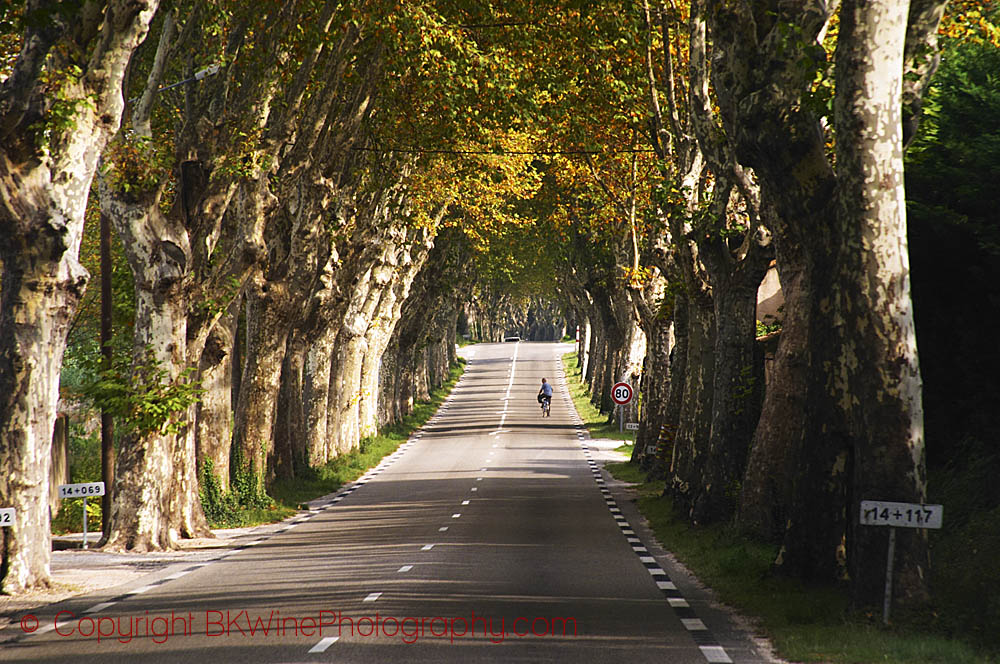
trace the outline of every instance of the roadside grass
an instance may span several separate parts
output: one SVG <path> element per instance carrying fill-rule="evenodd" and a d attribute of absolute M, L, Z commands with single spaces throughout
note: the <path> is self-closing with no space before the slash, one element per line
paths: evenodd
<path fill-rule="evenodd" d="M 427 422 L 446 398 L 464 370 L 465 361 L 461 359 L 451 368 L 448 382 L 432 392 L 430 401 L 417 403 L 412 413 L 399 422 L 383 430 L 376 436 L 362 440 L 358 449 L 336 458 L 321 468 L 303 470 L 297 478 L 276 481 L 266 496 L 246 501 L 233 492 L 224 494 L 208 489 L 210 500 L 205 500 L 206 483 L 202 477 L 203 506 L 211 528 L 244 527 L 280 521 L 294 514 L 308 501 L 334 492 L 345 484 L 355 480 L 406 441 L 411 433 Z M 100 441 L 94 436 L 71 437 L 70 464 L 72 482 L 98 481 L 101 468 L 92 461 L 99 458 Z M 52 534 L 80 533 L 82 524 L 82 499 L 65 500 L 62 508 L 52 523 Z M 91 499 L 88 503 L 88 530 L 100 530 L 100 499 Z"/>
<path fill-rule="evenodd" d="M 292 513 L 309 501 L 334 492 L 344 485 L 358 478 L 405 442 L 413 432 L 425 424 L 433 415 L 451 391 L 464 370 L 465 361 L 460 359 L 451 367 L 449 378 L 442 386 L 432 392 L 430 401 L 420 402 L 415 405 L 413 412 L 400 421 L 382 430 L 376 436 L 364 439 L 360 443 L 359 448 L 332 460 L 322 468 L 305 470 L 301 477 L 276 481 L 268 492 L 279 508 Z M 258 522 L 265 523 L 281 520 L 282 517 Z M 251 522 L 243 525 L 256 525 Z"/>
<path fill-rule="evenodd" d="M 897 664 L 975 664 L 1000 661 L 995 656 L 942 632 L 955 633 L 947 624 L 939 623 L 934 631 L 923 625 L 895 625 L 887 630 L 881 626 L 881 615 L 851 614 L 846 589 L 833 585 L 816 585 L 772 575 L 771 566 L 777 554 L 777 547 L 742 537 L 732 526 L 695 527 L 677 514 L 670 499 L 664 496 L 664 481 L 648 481 L 645 472 L 634 463 L 610 463 L 605 466 L 616 479 L 633 484 L 638 494 L 637 505 L 660 541 L 705 584 L 712 587 L 722 601 L 747 617 L 770 639 L 779 656 L 793 662 L 820 662 L 834 664 L 890 663 Z M 562 357 L 573 402 L 593 438 L 625 439 L 590 402 L 574 352 Z M 987 555 L 979 554 L 981 579 Z M 940 551 L 947 546 L 933 537 L 932 541 Z M 631 444 L 616 449 L 631 454 Z M 1000 571 L 994 557 L 988 568 Z M 961 574 L 946 576 L 956 584 Z M 957 598 L 951 597 L 952 608 L 958 609 Z M 964 593 L 967 602 L 975 600 Z"/>
<path fill-rule="evenodd" d="M 632 462 L 610 463 L 605 466 L 616 479 L 633 484 L 638 495 L 637 506 L 661 542 L 725 603 L 751 619 L 771 641 L 780 657 L 793 662 L 820 662 L 834 664 L 886 663 L 903 664 L 972 664 L 998 661 L 991 656 L 960 640 L 909 625 L 881 628 L 881 615 L 860 615 L 849 612 L 847 590 L 833 585 L 813 585 L 771 574 L 770 569 L 777 552 L 776 547 L 742 537 L 730 526 L 695 527 L 678 515 L 670 499 L 663 496 L 665 481 L 647 481 L 645 472 Z"/>
<path fill-rule="evenodd" d="M 586 385 L 582 380 L 580 366 L 575 352 L 571 352 L 562 356 L 562 360 L 569 392 L 578 413 L 586 425 L 592 437 L 623 441 L 623 445 L 615 450 L 630 454 L 635 437 L 635 432 L 629 431 L 619 432 L 617 424 L 610 422 L 610 415 L 601 413 L 591 402 Z"/>

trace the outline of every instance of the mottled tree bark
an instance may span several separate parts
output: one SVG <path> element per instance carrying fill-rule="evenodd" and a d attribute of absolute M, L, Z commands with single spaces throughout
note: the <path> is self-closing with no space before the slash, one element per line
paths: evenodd
<path fill-rule="evenodd" d="M 656 469 L 658 475 L 669 477 L 669 471 L 676 453 L 677 432 L 680 425 L 681 410 L 688 367 L 688 361 L 690 308 L 687 294 L 677 293 L 673 299 L 673 318 L 674 344 L 670 354 L 669 381 L 665 416 L 658 441 L 664 460 Z"/>
<path fill-rule="evenodd" d="M 741 530 L 770 541 L 780 541 L 787 523 L 791 489 L 808 427 L 806 407 L 813 363 L 810 318 L 812 302 L 818 301 L 812 283 L 812 266 L 806 261 L 800 241 L 779 219 L 772 226 L 784 304 L 780 337 L 772 368 L 772 380 L 767 386 L 760 417 L 752 438 L 747 466 L 741 490 L 737 522 Z"/>
<path fill-rule="evenodd" d="M 779 3 L 712 3 L 708 14 L 720 56 L 714 60 L 716 84 L 729 133 L 735 138 L 740 159 L 753 167 L 779 217 L 803 249 L 807 291 L 815 296 L 807 303 L 808 357 L 803 440 L 778 567 L 799 576 L 832 579 L 844 573 L 846 553 L 856 605 L 874 604 L 879 584 L 869 577 L 884 559 L 884 544 L 854 526 L 860 499 L 876 497 L 918 502 L 924 494 L 922 421 L 919 380 L 911 314 L 902 187 L 902 89 L 923 93 L 914 80 L 903 81 L 903 71 L 913 70 L 911 59 L 933 61 L 933 38 L 943 1 L 878 3 L 845 2 L 841 10 L 836 59 L 837 92 L 832 124 L 837 132 L 835 173 L 827 157 L 819 119 L 800 101 L 813 80 L 800 69 L 801 57 L 815 53 L 833 8 L 826 6 L 799 8 Z M 906 540 L 898 554 L 898 601 L 909 606 L 926 600 L 927 545 L 919 535 Z M 801 39 L 789 49 L 783 37 L 789 24 L 797 26 Z M 736 39 L 751 33 L 755 40 Z"/>
<path fill-rule="evenodd" d="M 99 155 L 119 127 L 123 108 L 121 89 L 126 67 L 135 48 L 142 42 L 158 4 L 156 0 L 128 2 L 113 0 L 100 12 L 82 18 L 31 2 L 26 10 L 53 10 L 53 21 L 27 21 L 21 49 L 0 89 L 0 311 L 0 504 L 16 508 L 15 525 L 3 529 L 0 587 L 4 593 L 17 593 L 49 584 L 50 530 L 48 517 L 50 449 L 57 404 L 60 372 L 69 324 L 89 277 L 78 261 L 86 203 Z M 56 100 L 73 110 L 66 127 L 51 120 Z M 78 77 L 67 73 L 71 63 L 80 69 Z"/>
<path fill-rule="evenodd" d="M 712 415 L 715 330 L 716 324 L 712 299 L 702 294 L 689 295 L 688 322 L 683 393 L 670 468 L 670 489 L 678 506 L 688 512 L 692 509 L 693 496 L 700 485 L 702 464 L 711 432 Z"/>
<path fill-rule="evenodd" d="M 233 370 L 237 327 L 242 300 L 236 300 L 225 317 L 217 323 L 208 337 L 199 365 L 199 376 L 204 392 L 197 407 L 196 455 L 199 469 L 208 461 L 212 464 L 212 473 L 224 491 L 229 489 L 230 450 L 232 439 L 232 413 Z"/>
<path fill-rule="evenodd" d="M 327 429 L 331 368 L 336 337 L 340 326 L 330 325 L 311 346 L 306 357 L 305 373 L 303 382 L 306 429 L 306 446 L 308 463 L 313 467 L 323 466 L 330 458 L 327 442 Z"/>
<path fill-rule="evenodd" d="M 190 257 L 187 234 L 168 223 L 159 210 L 155 193 L 150 200 L 129 201 L 127 196 L 115 195 L 102 183 L 102 209 L 111 218 L 120 236 L 135 280 L 136 308 L 133 348 L 133 380 L 140 386 L 152 378 L 146 373 L 151 362 L 165 373 L 164 379 L 168 384 L 183 380 L 182 374 L 187 364 L 187 300 L 184 281 Z M 105 547 L 143 551 L 172 548 L 178 536 L 198 536 L 210 533 L 197 500 L 193 419 L 176 434 L 159 431 L 134 431 L 125 436 L 121 444 Z M 173 503 L 180 509 L 171 510 Z M 189 445 L 191 456 L 186 457 Z"/>
<path fill-rule="evenodd" d="M 285 283 L 261 284 L 247 291 L 247 354 L 235 416 L 233 439 L 233 463 L 236 470 L 246 475 L 251 490 L 263 492 L 274 476 L 274 469 L 271 463 L 275 411 L 287 338 L 291 328 L 293 311 L 301 305 L 301 298 L 293 298 Z"/>
<path fill-rule="evenodd" d="M 766 271 L 767 262 L 758 258 L 745 265 L 728 283 L 717 282 L 713 288 L 714 318 L 716 322 L 712 396 L 711 432 L 706 451 L 706 461 L 702 468 L 698 493 L 693 502 L 693 520 L 703 524 L 728 520 L 735 512 L 750 443 L 759 415 L 755 401 L 754 367 L 757 289 Z"/>
<path fill-rule="evenodd" d="M 910 287 L 903 173 L 903 121 L 901 91 L 904 86 L 904 42 L 907 37 L 909 2 L 870 4 L 847 0 L 841 12 L 841 31 L 836 56 L 838 78 L 835 111 L 838 129 L 837 170 L 854 175 L 837 191 L 845 246 L 840 272 L 844 296 L 837 314 L 845 322 L 835 373 L 835 393 L 842 402 L 850 399 L 851 500 L 848 504 L 849 567 L 853 601 L 857 607 L 878 606 L 882 598 L 879 587 L 885 576 L 871 562 L 884 559 L 886 537 L 872 528 L 857 527 L 857 502 L 866 499 L 923 503 L 927 497 L 921 381 Z M 904 606 L 928 602 L 927 577 L 930 562 L 925 530 L 906 532 L 897 540 L 896 595 Z"/>
<path fill-rule="evenodd" d="M 664 297 L 666 279 L 657 272 L 641 293 L 630 289 L 629 294 L 647 338 L 646 354 L 643 362 L 641 392 L 644 408 L 631 460 L 639 463 L 648 470 L 655 462 L 658 439 L 665 415 L 670 374 L 669 360 L 672 338 L 672 323 L 669 305 L 657 303 Z M 646 454 L 647 448 L 651 449 L 652 453 Z"/>
<path fill-rule="evenodd" d="M 306 348 L 303 340 L 294 335 L 288 342 L 282 366 L 280 384 L 277 400 L 274 434 L 274 463 L 276 476 L 285 479 L 292 479 L 303 470 L 307 463 L 306 450 L 303 393 Z"/>
<path fill-rule="evenodd" d="M 409 295 L 413 281 L 426 263 L 433 241 L 429 233 L 419 229 L 414 238 L 407 240 L 408 244 L 402 248 L 389 287 L 383 296 L 367 334 L 368 353 L 364 357 L 362 372 L 362 398 L 359 408 L 360 431 L 362 437 L 376 435 L 379 424 L 379 403 L 381 372 L 386 369 L 383 365 L 383 359 L 395 328 L 399 320 L 403 304 Z"/>

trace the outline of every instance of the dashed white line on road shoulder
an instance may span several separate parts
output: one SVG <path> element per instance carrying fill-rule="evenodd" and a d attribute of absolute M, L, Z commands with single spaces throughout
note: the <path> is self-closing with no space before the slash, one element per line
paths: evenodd
<path fill-rule="evenodd" d="M 721 646 L 700 646 L 700 648 L 707 661 L 712 664 L 731 664 L 732 660 Z"/>

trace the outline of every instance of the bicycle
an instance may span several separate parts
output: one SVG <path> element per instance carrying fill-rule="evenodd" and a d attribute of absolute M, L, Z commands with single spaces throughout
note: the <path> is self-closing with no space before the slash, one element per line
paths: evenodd
<path fill-rule="evenodd" d="M 551 397 L 547 396 L 541 396 L 541 409 L 543 417 L 549 417 L 550 415 Z"/>

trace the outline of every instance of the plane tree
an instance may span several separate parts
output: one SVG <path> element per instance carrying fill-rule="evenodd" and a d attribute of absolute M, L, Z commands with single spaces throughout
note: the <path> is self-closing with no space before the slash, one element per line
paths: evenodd
<path fill-rule="evenodd" d="M 876 499 L 922 502 L 926 491 L 920 379 L 910 299 L 901 155 L 910 132 L 903 127 L 919 116 L 920 100 L 936 64 L 937 29 L 945 3 L 940 0 L 877 3 L 845 2 L 793 6 L 779 2 L 706 2 L 705 15 L 716 56 L 712 73 L 728 135 L 734 140 L 738 162 L 754 169 L 764 196 L 773 206 L 779 269 L 791 269 L 785 310 L 794 308 L 798 315 L 785 318 L 782 343 L 795 343 L 807 368 L 799 373 L 796 427 L 766 413 L 758 427 L 754 452 L 778 461 L 784 454 L 796 460 L 796 478 L 785 502 L 784 544 L 775 566 L 792 575 L 833 580 L 849 570 L 854 602 L 861 607 L 881 601 L 881 572 L 873 561 L 884 560 L 885 538 L 856 526 L 857 500 Z M 914 605 L 926 600 L 928 552 L 924 533 L 906 533 L 897 547 L 897 599 L 903 605 Z M 822 45 L 826 37 L 836 40 L 831 61 Z M 833 93 L 831 105 L 824 103 L 823 90 Z M 767 470 L 751 464 L 757 474 Z"/>
<path fill-rule="evenodd" d="M 16 524 L 3 530 L 2 590 L 11 594 L 49 583 L 48 471 L 61 365 L 68 326 L 86 286 L 88 275 L 78 261 L 87 197 L 101 151 L 117 130 L 123 113 L 122 83 L 131 54 L 144 39 L 158 1 L 61 3 L 37 0 L 16 8 L 6 4 L 0 17 L 6 48 L 15 45 L 17 56 L 5 61 L 0 91 L 0 314 L 0 467 L 0 501 L 16 508 Z"/>

